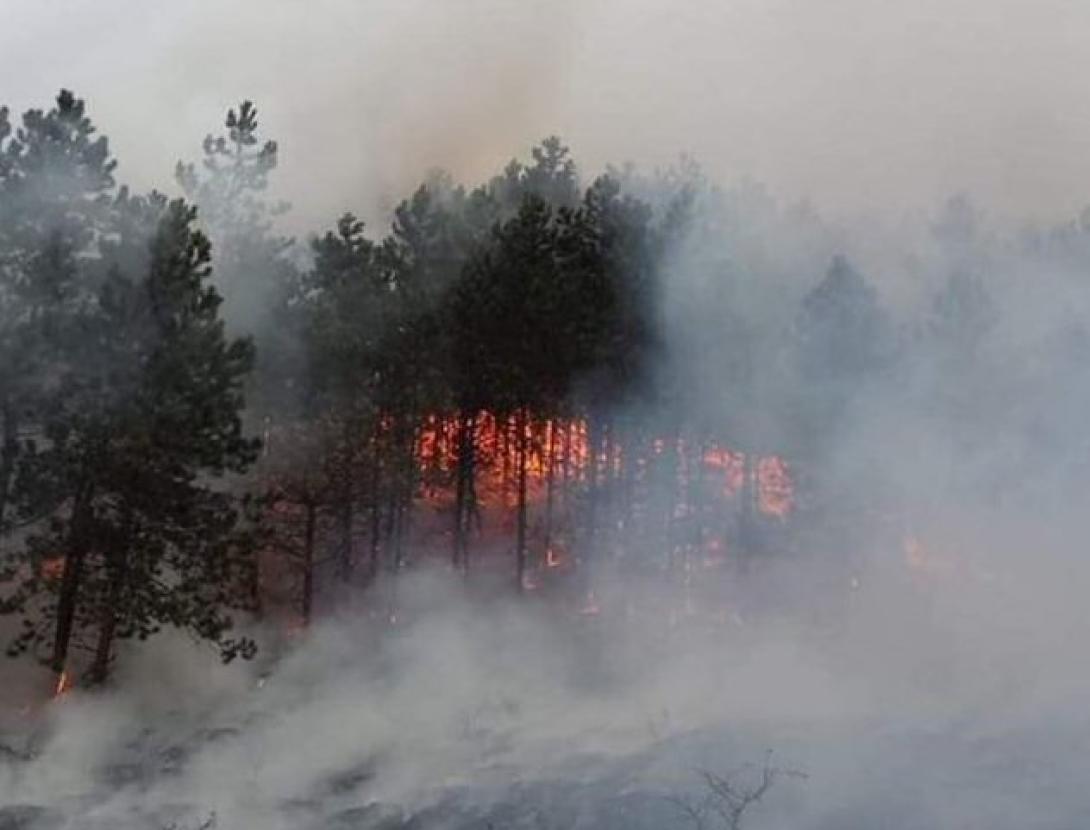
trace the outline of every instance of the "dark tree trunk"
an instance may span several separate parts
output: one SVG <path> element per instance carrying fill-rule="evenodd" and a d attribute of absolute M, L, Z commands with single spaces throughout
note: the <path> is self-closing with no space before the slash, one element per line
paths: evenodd
<path fill-rule="evenodd" d="M 474 415 L 463 412 L 459 419 L 458 447 L 453 562 L 454 567 L 464 573 L 468 573 L 468 534 L 472 512 L 471 501 L 473 487 L 476 419 Z"/>
<path fill-rule="evenodd" d="M 90 486 L 83 486 L 77 494 L 73 508 L 69 537 L 66 544 L 65 559 L 57 605 L 55 634 L 50 666 L 58 678 L 65 672 L 73 628 L 85 557 L 90 545 L 90 517 L 92 490 Z"/>
<path fill-rule="evenodd" d="M 599 499 L 599 465 L 602 433 L 599 419 L 592 415 L 588 417 L 587 484 L 588 491 L 587 504 L 586 543 L 582 558 L 587 563 L 594 559 L 596 554 Z"/>
<path fill-rule="evenodd" d="M 356 494 L 356 469 L 358 433 L 359 422 L 352 416 L 344 418 L 342 438 L 343 465 L 341 487 L 339 513 L 340 542 L 339 549 L 339 569 L 341 582 L 350 583 L 355 569 L 355 555 L 353 535 L 354 529 L 354 513 Z"/>
<path fill-rule="evenodd" d="M 551 546 L 554 502 L 554 471 L 555 467 L 557 420 L 548 421 L 548 434 L 545 465 L 546 485 L 546 500 L 544 530 L 544 549 L 547 557 Z"/>
<path fill-rule="evenodd" d="M 353 543 L 354 521 L 353 500 L 349 491 L 340 507 L 339 521 L 340 525 L 340 545 L 341 555 L 340 562 L 341 580 L 346 583 L 350 583 L 354 569 L 354 547 Z"/>
<path fill-rule="evenodd" d="M 417 454 L 419 434 L 418 427 L 414 422 L 410 428 L 407 447 L 405 475 L 403 476 L 402 491 L 398 500 L 398 516 L 396 524 L 395 551 L 395 571 L 400 571 L 404 562 L 404 556 L 405 544 L 411 532 L 414 495 L 415 495 L 418 471 Z"/>
<path fill-rule="evenodd" d="M 0 434 L 0 535 L 5 531 L 5 521 L 11 494 L 11 486 L 15 471 L 15 466 L 18 455 L 18 424 L 14 409 L 9 399 L 5 399 L 0 410 L 0 417 L 3 421 Z"/>
<path fill-rule="evenodd" d="M 527 409 L 521 408 L 516 419 L 517 436 L 516 440 L 517 458 L 517 522 L 516 545 L 516 583 L 518 592 L 522 592 L 524 588 L 526 565 L 527 505 L 528 429 Z"/>
<path fill-rule="evenodd" d="M 103 609 L 94 658 L 89 674 L 90 683 L 97 685 L 104 683 L 109 675 L 112 648 L 116 631 L 119 609 L 123 600 L 124 586 L 126 580 L 129 552 L 128 548 L 133 537 L 133 516 L 131 508 L 126 508 L 123 524 L 122 549 L 107 551 L 106 560 L 109 587 L 107 601 Z"/>
<path fill-rule="evenodd" d="M 371 512 L 369 581 L 373 582 L 378 577 L 380 556 L 381 519 L 382 513 L 381 509 L 382 501 L 380 490 L 381 476 L 381 465 L 378 426 L 373 439 L 373 452 L 371 462 L 371 477 L 370 486 Z"/>
<path fill-rule="evenodd" d="M 94 661 L 89 673 L 89 679 L 92 684 L 97 685 L 103 684 L 108 676 L 113 642 L 116 629 L 117 614 L 113 604 L 115 600 L 111 599 L 111 604 L 104 609 L 95 652 Z"/>
<path fill-rule="evenodd" d="M 497 450 L 500 454 L 501 466 L 501 482 L 500 489 L 505 509 L 509 504 L 510 461 L 509 448 L 509 422 L 506 418 L 501 422 L 497 417 Z"/>
<path fill-rule="evenodd" d="M 467 485 L 467 495 L 469 516 L 467 520 L 467 528 L 471 529 L 475 526 L 477 535 L 480 536 L 483 532 L 483 520 L 476 488 L 476 473 L 477 467 L 475 444 L 471 459 L 471 463 Z M 469 565 L 468 548 L 467 547 L 466 569 Z"/>
<path fill-rule="evenodd" d="M 305 504 L 305 520 L 303 554 L 303 581 L 301 603 L 301 613 L 303 625 L 308 628 L 311 624 L 313 617 L 314 575 L 314 558 L 317 517 L 317 506 L 313 500 L 308 500 Z"/>
<path fill-rule="evenodd" d="M 248 574 L 251 609 L 254 616 L 258 621 L 264 617 L 264 605 L 262 593 L 261 572 L 261 561 L 262 553 L 260 549 L 252 552 L 250 559 L 252 567 Z"/>
<path fill-rule="evenodd" d="M 459 421 L 458 445 L 456 467 L 454 523 L 452 546 L 452 565 L 455 570 L 464 571 L 462 563 L 463 559 L 465 525 L 466 479 L 466 471 L 467 459 L 466 442 L 467 419 L 464 413 L 460 413 Z"/>
<path fill-rule="evenodd" d="M 400 457 L 396 465 L 399 471 L 391 496 L 392 520 L 392 571 L 396 573 L 401 570 L 404 559 L 404 541 L 407 533 L 408 517 L 408 503 L 411 496 L 415 474 L 416 461 L 414 452 L 415 446 L 413 429 L 406 419 L 400 430 L 400 435 L 396 443 L 398 452 Z"/>
<path fill-rule="evenodd" d="M 571 477 L 572 459 L 572 451 L 576 426 L 574 419 L 566 425 L 563 444 L 562 477 L 562 503 L 564 511 L 568 513 L 569 507 L 569 485 Z"/>

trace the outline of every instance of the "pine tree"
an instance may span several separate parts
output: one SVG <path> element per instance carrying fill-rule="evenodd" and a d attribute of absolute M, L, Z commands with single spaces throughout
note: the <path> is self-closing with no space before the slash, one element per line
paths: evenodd
<path fill-rule="evenodd" d="M 525 575 L 527 552 L 527 474 L 535 416 L 542 416 L 549 404 L 561 398 L 566 391 L 568 365 L 560 357 L 565 349 L 565 316 L 569 309 L 557 264 L 557 232 L 551 208 L 543 199 L 529 194 L 514 217 L 494 230 L 491 247 L 472 261 L 456 291 L 454 302 L 454 326 L 460 396 L 463 414 L 478 405 L 491 411 L 502 423 L 513 417 L 515 424 L 517 469 L 516 583 L 521 591 Z"/>
<path fill-rule="evenodd" d="M 793 409 L 801 452 L 816 462 L 823 448 L 830 448 L 848 408 L 861 392 L 891 370 L 896 356 L 894 338 L 889 322 L 872 286 L 845 258 L 838 256 L 833 260 L 824 277 L 804 298 L 797 317 L 793 338 L 794 364 L 798 377 L 798 400 Z"/>
<path fill-rule="evenodd" d="M 605 175 L 590 185 L 578 210 L 560 211 L 558 250 L 568 292 L 562 342 L 567 344 L 568 375 L 582 377 L 575 405 L 588 422 L 589 459 L 584 516 L 583 556 L 588 562 L 594 558 L 600 545 L 599 528 L 602 523 L 603 496 L 612 488 L 616 467 L 611 461 L 619 452 L 623 458 L 626 439 L 614 415 L 623 408 L 637 404 L 648 388 L 647 380 L 656 348 L 656 325 L 652 315 L 655 296 L 655 248 L 650 224 L 651 212 L 646 204 L 622 193 L 618 181 Z"/>
<path fill-rule="evenodd" d="M 213 243 L 215 285 L 224 298 L 223 313 L 230 329 L 253 337 L 257 346 L 258 362 L 249 394 L 251 415 L 272 419 L 282 407 L 290 405 L 302 367 L 296 341 L 287 335 L 288 303 L 298 277 L 293 240 L 277 233 L 274 222 L 291 208 L 286 202 L 269 202 L 266 197 L 270 177 L 279 164 L 279 143 L 259 137 L 258 111 L 251 101 L 243 101 L 237 109 L 229 109 L 224 122 L 225 133 L 204 137 L 200 165 L 177 162 L 174 175 L 187 199 L 199 209 L 199 225 Z"/>
<path fill-rule="evenodd" d="M 250 343 L 227 338 L 219 315 L 221 300 L 209 282 L 209 241 L 194 227 L 195 209 L 155 194 L 144 199 L 126 197 L 116 210 L 130 218 L 125 226 L 151 240 L 140 266 L 135 239 L 125 240 L 102 253 L 110 267 L 83 318 L 73 368 L 51 395 L 42 417 L 42 447 L 20 467 L 20 483 L 25 505 L 41 501 L 58 505 L 48 524 L 30 533 L 21 566 L 14 571 L 19 587 L 7 608 L 25 613 L 26 629 L 11 648 L 17 654 L 51 638 L 50 666 L 58 675 L 67 670 L 73 635 L 90 629 L 98 632 L 91 678 L 105 678 L 115 639 L 147 638 L 165 625 L 185 628 L 220 645 L 225 658 L 253 653 L 250 640 L 232 638 L 230 608 L 246 606 L 246 574 L 252 562 L 242 521 L 243 505 L 223 482 L 224 475 L 243 473 L 256 457 L 256 442 L 243 436 L 241 386 L 253 362 Z M 51 623 L 51 631 L 35 624 L 41 616 Z"/>
<path fill-rule="evenodd" d="M 390 305 L 389 285 L 376 260 L 376 247 L 364 235 L 363 224 L 349 213 L 340 219 L 336 230 L 312 241 L 313 267 L 302 275 L 291 306 L 295 332 L 305 353 L 305 382 L 299 385 L 292 440 L 313 448 L 311 461 L 285 470 L 278 478 L 281 492 L 303 507 L 305 514 L 302 561 L 314 563 L 315 521 L 318 511 L 334 511 L 338 528 L 338 572 L 342 582 L 351 579 L 355 563 L 354 522 L 358 506 L 369 499 L 372 510 L 377 509 L 377 493 L 362 491 L 373 478 L 360 475 L 362 466 L 379 464 L 369 437 L 376 430 L 375 392 L 379 367 L 379 333 Z M 305 598 L 313 587 L 308 565 L 304 567 Z"/>
<path fill-rule="evenodd" d="M 12 490 L 19 460 L 30 448 L 47 387 L 66 367 L 57 349 L 61 338 L 87 296 L 89 280 L 81 280 L 79 262 L 93 255 L 103 230 L 115 164 L 109 154 L 107 140 L 96 133 L 82 100 L 62 89 L 52 110 L 28 110 L 13 131 L 6 108 L 0 107 L 0 534 L 11 525 Z"/>

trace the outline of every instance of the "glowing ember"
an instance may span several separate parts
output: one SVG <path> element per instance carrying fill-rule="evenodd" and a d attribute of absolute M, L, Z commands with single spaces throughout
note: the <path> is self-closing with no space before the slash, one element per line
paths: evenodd
<path fill-rule="evenodd" d="M 736 495 L 742 488 L 745 480 L 745 455 L 723 448 L 714 447 L 705 452 L 703 460 L 705 467 L 713 471 L 721 472 L 724 478 L 723 495 L 729 497 Z"/>
<path fill-rule="evenodd" d="M 760 458 L 757 464 L 757 474 L 759 493 L 759 508 L 763 513 L 784 519 L 793 509 L 793 485 L 786 462 L 776 455 Z"/>

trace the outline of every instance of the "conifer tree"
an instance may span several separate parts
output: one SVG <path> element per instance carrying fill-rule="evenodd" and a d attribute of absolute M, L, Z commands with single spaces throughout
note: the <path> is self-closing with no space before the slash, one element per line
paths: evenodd
<path fill-rule="evenodd" d="M 199 209 L 198 224 L 213 244 L 214 283 L 224 299 L 223 314 L 231 331 L 253 337 L 257 347 L 256 375 L 249 391 L 250 415 L 274 419 L 277 412 L 290 405 L 302 369 L 298 343 L 288 333 L 288 303 L 298 278 L 293 240 L 276 232 L 276 220 L 290 209 L 286 202 L 270 202 L 266 196 L 271 175 L 277 168 L 280 156 L 278 142 L 259 137 L 258 109 L 246 99 L 238 107 L 227 110 L 223 133 L 204 137 L 200 164 L 177 162 L 174 176 L 188 200 Z"/>
<path fill-rule="evenodd" d="M 50 111 L 28 110 L 14 129 L 5 107 L 0 107 L 0 534 L 11 524 L 12 490 L 19 460 L 30 448 L 47 385 L 65 366 L 59 344 L 90 289 L 77 264 L 93 253 L 102 234 L 116 164 L 109 154 L 107 139 L 97 134 L 82 100 L 62 89 Z"/>
<path fill-rule="evenodd" d="M 146 255 L 138 257 L 136 239 L 122 239 L 102 252 L 108 270 L 80 321 L 81 341 L 70 343 L 72 370 L 61 379 L 42 411 L 40 449 L 20 465 L 19 481 L 24 511 L 41 502 L 57 506 L 48 522 L 30 532 L 20 564 L 9 574 L 18 584 L 5 609 L 25 613 L 25 632 L 11 645 L 14 654 L 50 641 L 49 665 L 59 675 L 67 670 L 74 635 L 94 630 L 97 639 L 90 675 L 98 681 L 106 676 L 115 639 L 147 638 L 165 625 L 183 628 L 219 644 L 226 658 L 253 653 L 250 640 L 232 638 L 230 608 L 246 606 L 246 575 L 252 561 L 242 521 L 243 505 L 223 483 L 224 475 L 244 472 L 256 457 L 256 442 L 243 436 L 241 386 L 252 363 L 252 346 L 225 336 L 218 293 L 209 285 L 209 241 L 194 228 L 195 208 L 157 195 L 134 199 L 124 194 L 116 210 L 130 220 L 118 226 L 143 235 Z"/>

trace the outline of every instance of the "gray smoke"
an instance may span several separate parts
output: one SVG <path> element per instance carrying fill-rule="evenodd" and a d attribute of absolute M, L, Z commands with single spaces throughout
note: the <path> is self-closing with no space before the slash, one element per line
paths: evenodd
<path fill-rule="evenodd" d="M 415 573 L 401 588 L 398 626 L 350 615 L 327 620 L 300 641 L 279 642 L 266 631 L 257 664 L 227 667 L 188 642 L 166 640 L 128 652 L 110 695 L 74 694 L 41 712 L 8 714 L 0 733 L 0 827 L 196 827 L 212 813 L 225 828 L 418 826 L 687 827 L 668 797 L 701 790 L 698 769 L 728 771 L 773 751 L 773 762 L 808 774 L 779 782 L 745 827 L 1068 828 L 1090 825 L 1087 697 L 1090 673 L 1077 650 L 1090 633 L 1083 603 L 1090 576 L 1083 549 L 1090 450 L 1087 434 L 1090 231 L 1077 217 L 1090 191 L 1082 176 L 1090 79 L 1083 40 L 1090 16 L 1086 3 L 953 0 L 901 4 L 792 2 L 666 3 L 193 3 L 178 5 L 13 1 L 0 35 L 0 67 L 16 112 L 75 84 L 122 161 L 121 178 L 170 190 L 174 159 L 193 159 L 199 140 L 241 96 L 258 101 L 267 133 L 282 142 L 276 194 L 293 201 L 292 229 L 314 230 L 348 207 L 378 222 L 429 166 L 446 166 L 460 180 L 479 181 L 544 133 L 561 132 L 588 174 L 627 157 L 653 168 L 691 150 L 715 181 L 744 182 L 701 197 L 706 221 L 679 243 L 665 265 L 664 334 L 702 392 L 686 403 L 694 421 L 727 421 L 756 448 L 785 454 L 808 375 L 791 347 L 801 302 L 841 254 L 875 286 L 894 346 L 911 356 L 860 389 L 819 444 L 822 503 L 801 507 L 795 551 L 724 587 L 721 622 L 680 624 L 625 611 L 623 592 L 603 593 L 601 618 L 572 618 L 494 598 L 482 604 L 441 573 Z M 979 277 L 987 291 L 986 320 L 964 366 L 924 323 L 953 273 Z M 706 318 L 725 295 L 738 327 Z M 732 395 L 731 371 L 753 378 L 744 401 Z M 7 689 L 25 682 L 15 664 L 0 665 Z"/>
<path fill-rule="evenodd" d="M 71 86 L 93 103 L 97 120 L 110 128 L 126 181 L 171 188 L 172 160 L 193 158 L 197 143 L 243 96 L 259 102 L 269 132 L 283 142 L 285 196 L 295 203 L 299 228 L 310 230 L 349 208 L 377 220 L 430 166 L 446 166 L 461 180 L 477 180 L 499 168 L 513 153 L 550 132 L 564 135 L 590 170 L 623 158 L 649 166 L 666 163 L 680 150 L 692 152 L 720 181 L 750 175 L 789 199 L 809 197 L 836 214 L 868 215 L 882 209 L 925 211 L 952 192 L 968 190 L 1004 217 L 1057 219 L 1077 213 L 1085 201 L 1084 149 L 1090 137 L 1084 103 L 1090 96 L 1090 73 L 1081 35 L 1090 23 L 1090 9 L 1077 0 L 925 0 L 908 5 L 797 0 L 673 3 L 657 0 L 563 2 L 327 0 L 270 4 L 243 0 L 226 5 L 198 0 L 163 9 L 130 0 L 102 2 L 10 0 L 0 38 L 0 67 L 14 112 L 50 100 L 60 86 Z"/>

